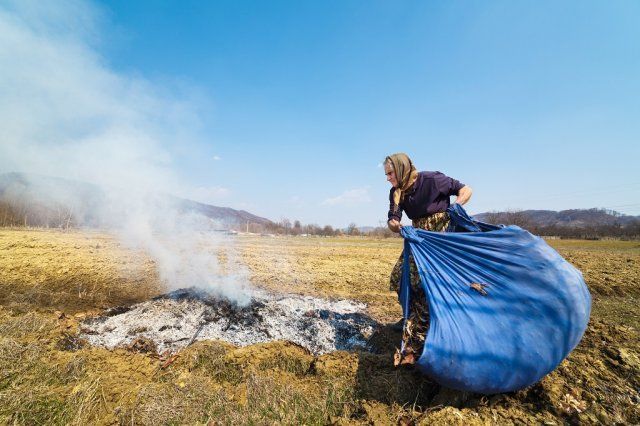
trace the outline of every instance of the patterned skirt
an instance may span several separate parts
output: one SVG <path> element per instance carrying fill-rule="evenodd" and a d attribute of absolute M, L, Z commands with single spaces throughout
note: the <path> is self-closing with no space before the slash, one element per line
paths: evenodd
<path fill-rule="evenodd" d="M 421 284 L 417 268 L 412 255 L 410 255 L 410 314 L 403 328 L 403 350 L 397 350 L 394 359 L 394 365 L 407 364 L 414 364 L 422 353 L 429 324 L 429 311 L 425 293 Z M 449 215 L 445 212 L 440 212 L 426 217 L 415 219 L 412 223 L 413 227 L 436 232 L 444 232 L 448 226 L 450 221 Z M 403 254 L 402 252 L 392 271 L 390 278 L 390 290 L 399 292 L 403 263 Z"/>

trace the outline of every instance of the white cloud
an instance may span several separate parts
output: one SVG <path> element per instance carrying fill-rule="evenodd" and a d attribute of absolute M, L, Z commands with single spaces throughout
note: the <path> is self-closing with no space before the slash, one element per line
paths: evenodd
<path fill-rule="evenodd" d="M 212 157 L 214 161 L 220 161 L 221 159 L 221 157 L 217 155 L 215 155 Z"/>
<path fill-rule="evenodd" d="M 368 203 L 372 201 L 371 197 L 369 193 L 369 187 L 365 187 L 363 188 L 358 188 L 354 189 L 346 190 L 341 194 L 335 197 L 328 198 L 322 201 L 321 205 L 327 205 L 331 206 L 338 205 L 356 205 L 361 204 Z"/>

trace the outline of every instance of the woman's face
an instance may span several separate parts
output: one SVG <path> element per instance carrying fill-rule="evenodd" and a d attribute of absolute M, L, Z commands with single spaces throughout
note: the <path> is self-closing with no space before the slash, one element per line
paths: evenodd
<path fill-rule="evenodd" d="M 384 166 L 385 174 L 387 178 L 387 180 L 394 188 L 397 187 L 397 181 L 395 172 L 392 165 L 390 163 L 386 162 L 385 162 Z"/>

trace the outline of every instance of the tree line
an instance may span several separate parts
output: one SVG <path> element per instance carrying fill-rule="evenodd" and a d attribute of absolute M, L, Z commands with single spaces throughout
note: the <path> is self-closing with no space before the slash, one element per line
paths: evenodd
<path fill-rule="evenodd" d="M 512 211 L 510 212 L 494 212 L 485 214 L 483 221 L 496 224 L 516 225 L 536 235 L 547 236 L 555 236 L 560 238 L 593 239 L 607 238 L 636 239 L 640 238 L 640 219 L 627 220 L 625 224 L 615 221 L 611 223 L 574 226 L 551 224 L 541 224 L 535 221 L 524 211 Z M 0 199 L 0 227 L 38 227 L 67 229 L 82 226 L 96 225 L 96 220 L 85 216 L 62 204 L 40 204 L 17 200 L 8 201 Z M 383 238 L 398 237 L 384 225 L 369 229 L 363 233 L 355 223 L 350 223 L 345 229 L 335 228 L 330 225 L 303 224 L 298 220 L 283 218 L 277 222 L 259 223 L 237 223 L 229 226 L 236 231 L 263 234 L 323 236 L 357 236 L 364 235 Z M 615 218 L 621 216 L 614 212 L 601 210 Z"/>
<path fill-rule="evenodd" d="M 65 229 L 83 226 L 99 226 L 98 221 L 84 215 L 61 203 L 35 203 L 20 199 L 15 199 L 10 201 L 0 200 L 0 227 L 36 227 Z M 340 236 L 344 235 L 355 236 L 364 235 L 355 223 L 350 223 L 346 229 L 335 228 L 330 225 L 303 224 L 298 220 L 293 221 L 283 218 L 278 222 L 258 223 L 249 222 L 241 223 L 234 223 L 226 226 L 236 231 L 263 234 L 325 236 Z M 397 236 L 385 227 L 377 227 L 365 234 L 368 235 L 382 237 Z"/>
<path fill-rule="evenodd" d="M 232 225 L 232 229 L 241 232 L 247 232 L 259 234 L 294 235 L 295 236 L 359 236 L 363 235 L 381 237 L 385 238 L 398 236 L 386 227 L 379 226 L 364 233 L 359 229 L 356 223 L 350 223 L 345 229 L 335 228 L 331 225 L 303 224 L 298 220 L 291 220 L 287 218 L 283 218 L 276 222 L 264 223 L 255 223 L 247 222 L 243 224 Z"/>

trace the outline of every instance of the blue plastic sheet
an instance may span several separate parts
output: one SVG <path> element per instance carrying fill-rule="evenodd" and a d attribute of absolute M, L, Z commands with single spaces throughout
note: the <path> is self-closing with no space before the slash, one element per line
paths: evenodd
<path fill-rule="evenodd" d="M 455 389 L 489 394 L 516 390 L 531 385 L 553 370 L 581 340 L 590 316 L 591 298 L 581 273 L 561 256 L 542 239 L 516 226 L 491 225 L 472 220 L 460 205 L 454 204 L 448 211 L 452 221 L 447 233 L 431 232 L 404 226 L 400 232 L 404 238 L 404 265 L 399 296 L 405 319 L 409 316 L 410 303 L 408 255 L 413 254 L 430 309 L 430 324 L 423 352 L 415 364 L 421 371 L 442 385 Z M 472 287 L 473 283 L 486 285 L 486 296 Z"/>

